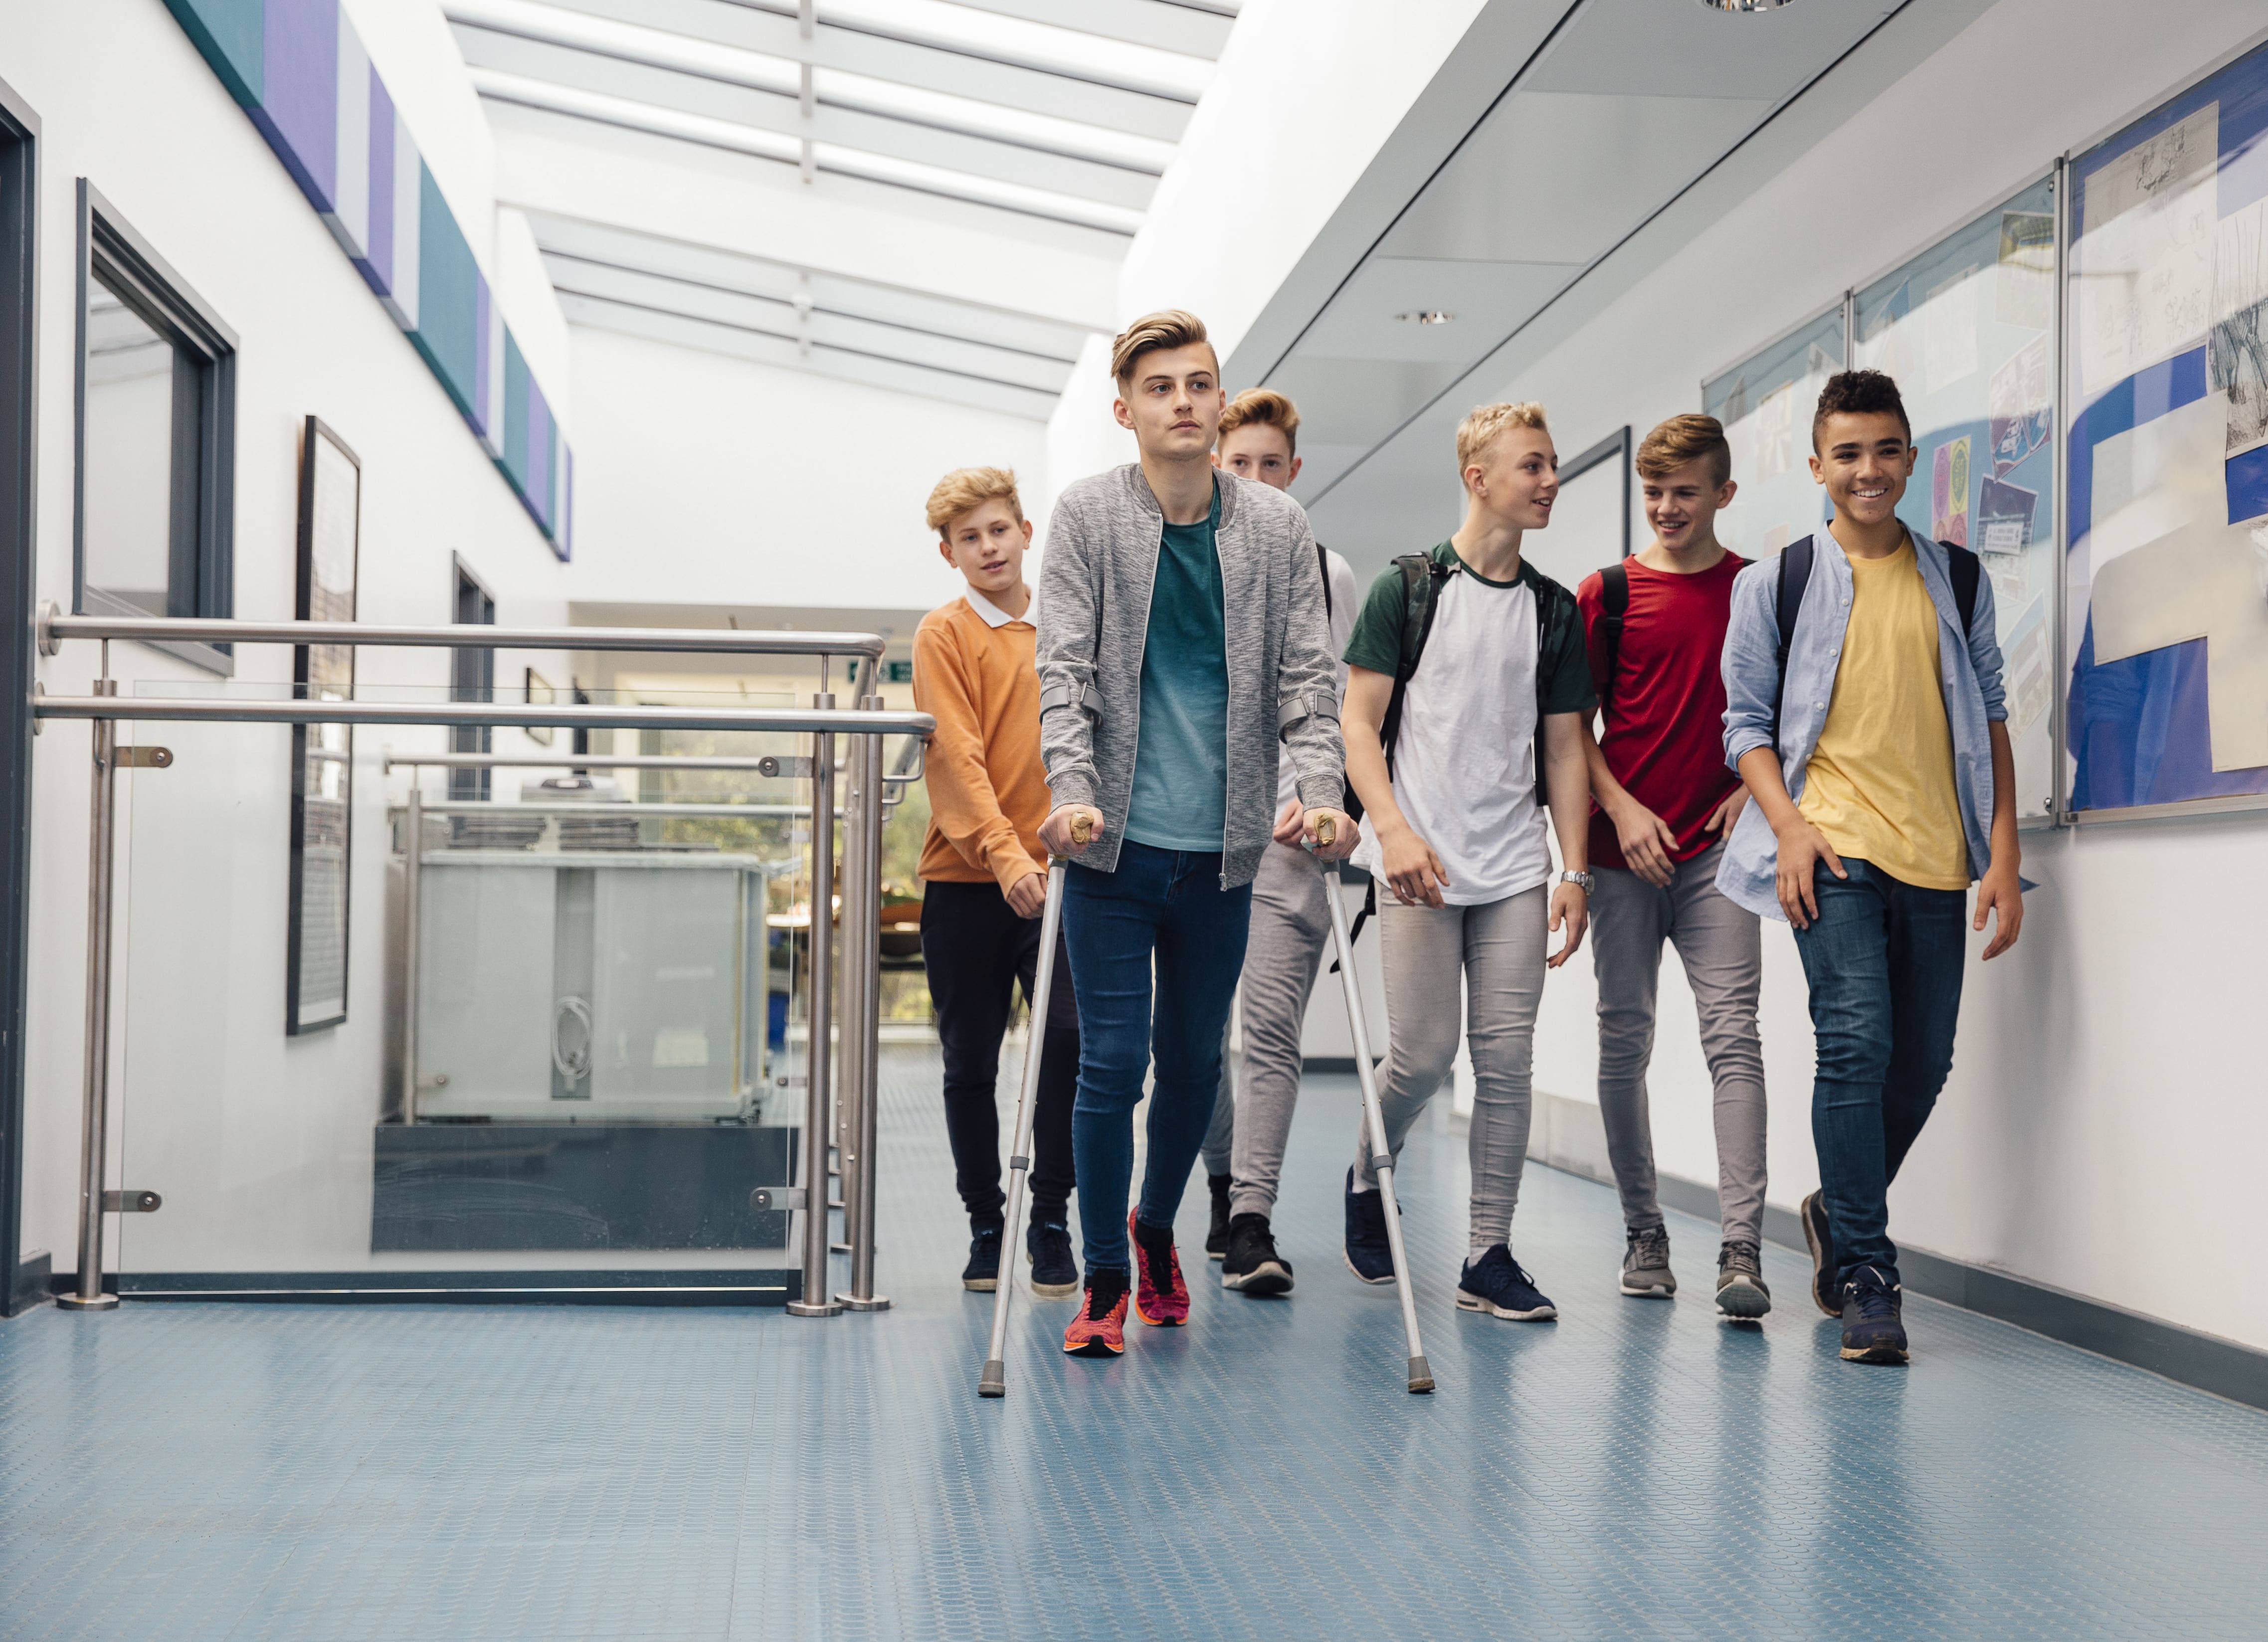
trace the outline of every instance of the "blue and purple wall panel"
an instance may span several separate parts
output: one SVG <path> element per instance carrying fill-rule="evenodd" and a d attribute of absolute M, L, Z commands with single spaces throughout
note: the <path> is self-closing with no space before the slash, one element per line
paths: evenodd
<path fill-rule="evenodd" d="M 570 555 L 571 460 L 547 401 L 503 318 L 460 225 L 448 207 L 338 0 L 166 0 L 176 18 L 268 142 L 396 323 L 412 342 L 563 561 Z"/>

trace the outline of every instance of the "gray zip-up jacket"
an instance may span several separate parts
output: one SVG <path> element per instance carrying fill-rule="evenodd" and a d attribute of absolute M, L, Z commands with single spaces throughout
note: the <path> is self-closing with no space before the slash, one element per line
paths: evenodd
<path fill-rule="evenodd" d="M 1221 515 L 1215 539 L 1223 588 L 1228 692 L 1226 809 L 1221 884 L 1229 888 L 1251 881 L 1270 838 L 1277 804 L 1279 746 L 1292 756 L 1302 805 L 1337 809 L 1343 803 L 1344 750 L 1318 553 L 1304 509 L 1280 490 L 1226 473 L 1219 474 Z M 1077 864 L 1114 872 L 1128 813 L 1140 729 L 1141 679 L 1150 605 L 1166 521 L 1139 465 L 1128 465 L 1072 483 L 1056 502 L 1042 558 L 1036 640 L 1042 756 L 1054 804 L 1094 806 L 1106 817 L 1105 831 Z"/>

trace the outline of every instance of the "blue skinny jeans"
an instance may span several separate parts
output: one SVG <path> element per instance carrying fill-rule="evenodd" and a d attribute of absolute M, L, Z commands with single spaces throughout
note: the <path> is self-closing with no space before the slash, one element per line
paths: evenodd
<path fill-rule="evenodd" d="M 1250 906 L 1250 885 L 1222 889 L 1220 854 L 1169 850 L 1125 840 L 1114 873 L 1071 865 L 1066 880 L 1063 923 L 1081 1027 L 1079 1071 L 1072 1120 L 1072 1145 L 1086 1266 L 1131 1270 L 1125 1225 L 1133 1160 L 1132 1115 L 1154 1059 L 1146 1166 L 1138 1217 L 1148 1226 L 1170 1227 L 1211 1118 L 1219 1083 L 1224 1031 L 1244 958 Z"/>
<path fill-rule="evenodd" d="M 1862 1266 L 1873 1265 L 1897 1282 L 1896 1249 L 1888 1233 L 1886 1192 L 1931 1112 L 1951 1067 L 1969 934 L 1965 894 L 1909 886 L 1865 861 L 1845 858 L 1846 880 L 1822 866 L 1815 869 L 1815 921 L 1795 938 L 1808 983 L 1817 1053 L 1812 1122 L 1823 1197 L 1834 1241 L 1838 1289 Z"/>

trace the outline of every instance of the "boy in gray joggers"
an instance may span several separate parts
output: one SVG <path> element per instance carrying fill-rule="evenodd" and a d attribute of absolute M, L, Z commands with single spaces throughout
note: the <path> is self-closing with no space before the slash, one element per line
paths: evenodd
<path fill-rule="evenodd" d="M 1727 698 L 1720 666 L 1734 578 L 1745 562 L 1713 536 L 1715 512 L 1733 498 L 1729 448 L 1714 418 L 1682 415 L 1653 430 L 1634 459 L 1654 540 L 1638 554 L 1585 580 L 1578 589 L 1592 677 L 1602 701 L 1604 735 L 1585 746 L 1596 805 L 1588 843 L 1598 881 L 1592 898 L 1600 1036 L 1599 1101 L 1628 1233 L 1620 1282 L 1624 1294 L 1668 1299 L 1675 1290 L 1653 1163 L 1646 1074 L 1653 1047 L 1658 975 L 1664 940 L 1675 946 L 1697 1006 L 1703 1047 L 1712 1079 L 1721 1233 L 1716 1299 L 1723 1316 L 1754 1321 L 1771 1308 L 1758 1260 L 1765 1179 L 1765 1101 L 1757 1014 L 1762 965 L 1759 921 L 1717 888 L 1717 867 L 1746 791 L 1723 762 L 1721 725 Z"/>
<path fill-rule="evenodd" d="M 1366 598 L 1345 654 L 1351 668 L 1343 719 L 1349 778 L 1366 806 L 1366 836 L 1354 858 L 1393 894 L 1379 895 L 1389 1051 L 1381 1080 L 1389 1147 L 1394 1151 L 1447 1071 L 1456 1046 L 1460 980 L 1471 1001 L 1466 1022 L 1476 1088 L 1468 1145 L 1471 1172 L 1469 1250 L 1455 1288 L 1458 1307 L 1517 1322 L 1553 1318 L 1557 1309 L 1511 1254 L 1509 1235 L 1529 1128 L 1532 1033 L 1545 972 L 1572 957 L 1586 926 L 1588 795 L 1582 730 L 1594 705 L 1575 599 L 1521 557 L 1524 533 L 1547 526 L 1557 490 L 1556 456 L 1540 406 L 1501 404 L 1475 409 L 1457 431 L 1457 459 L 1469 502 L 1462 527 L 1432 552 L 1390 566 Z M 1394 1280 L 1387 1226 L 1368 1145 L 1359 1139 L 1344 1198 L 1348 1269 L 1368 1283 Z M 1547 959 L 1547 928 L 1565 929 L 1564 945 Z M 1564 871 L 1553 872 L 1549 834 L 1556 832 Z"/>

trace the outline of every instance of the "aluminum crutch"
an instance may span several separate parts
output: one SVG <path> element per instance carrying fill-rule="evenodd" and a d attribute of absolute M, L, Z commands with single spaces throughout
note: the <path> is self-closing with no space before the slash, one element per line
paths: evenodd
<path fill-rule="evenodd" d="M 980 1374 L 979 1396 L 996 1399 L 1005 1395 L 1005 1350 L 1013 1274 L 1012 1241 L 1020 1219 L 1036 1112 L 1037 1089 L 1067 868 L 1064 858 L 1050 857 L 1035 984 L 1030 1001 L 1027 1051 L 1022 1070 L 1008 1173 L 1003 1247 L 987 1357 Z M 1073 815 L 1070 824 L 1073 840 L 1083 846 L 1092 835 L 1092 818 L 1084 814 Z"/>
<path fill-rule="evenodd" d="M 1342 877 L 1336 862 L 1323 865 L 1328 907 L 1349 1018 L 1356 1069 L 1363 1099 L 1366 1132 L 1383 1210 L 1403 1317 L 1407 1349 L 1408 1390 L 1412 1394 L 1432 1393 L 1436 1386 L 1420 1343 L 1416 1307 L 1393 1181 L 1393 1167 L 1368 1042 L 1365 1009 L 1358 983 L 1347 920 L 1341 893 Z M 1336 839 L 1336 821 L 1326 815 L 1317 819 L 1317 845 L 1328 848 Z"/>

